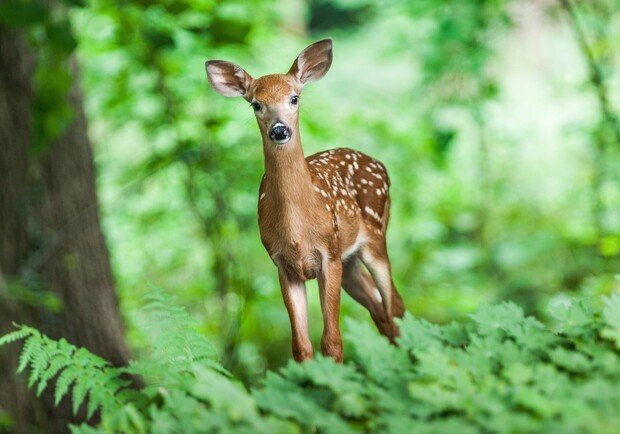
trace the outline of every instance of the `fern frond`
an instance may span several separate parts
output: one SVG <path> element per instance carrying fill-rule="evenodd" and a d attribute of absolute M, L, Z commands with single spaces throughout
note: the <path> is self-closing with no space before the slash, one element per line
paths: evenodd
<path fill-rule="evenodd" d="M 70 433 L 73 434 L 105 434 L 104 430 L 100 428 L 96 428 L 92 427 L 87 424 L 83 423 L 85 424 L 77 425 L 72 425 L 68 428 L 70 428 Z"/>
<path fill-rule="evenodd" d="M 68 356 L 62 353 L 54 355 L 49 364 L 47 368 L 41 375 L 39 378 L 39 383 L 37 389 L 37 396 L 40 396 L 46 387 L 50 379 L 54 377 L 65 367 L 68 362 Z"/>
<path fill-rule="evenodd" d="M 77 414 L 78 410 L 84 401 L 89 391 L 93 389 L 96 385 L 96 383 L 92 377 L 78 377 L 75 381 L 72 391 L 72 403 L 73 413 Z"/>
<path fill-rule="evenodd" d="M 604 306 L 603 311 L 603 320 L 606 326 L 601 332 L 602 336 L 613 341 L 617 349 L 620 349 L 620 292 L 616 292 L 608 297 L 603 297 L 603 302 Z"/>
<path fill-rule="evenodd" d="M 33 331 L 33 332 L 26 340 L 23 347 L 19 358 L 19 362 L 17 370 L 17 374 L 23 372 L 24 370 L 32 360 L 33 356 L 37 351 L 41 349 L 42 345 L 40 338 L 41 334 L 37 331 Z"/>
<path fill-rule="evenodd" d="M 36 392 L 39 396 L 46 388 L 50 380 L 56 377 L 56 386 L 54 392 L 54 398 L 56 406 L 70 391 L 75 414 L 88 397 L 87 413 L 89 418 L 101 407 L 102 413 L 115 412 L 124 405 L 116 396 L 129 386 L 129 382 L 121 378 L 125 371 L 113 367 L 103 359 L 82 348 L 78 348 L 63 339 L 56 341 L 51 339 L 32 328 L 21 326 L 19 330 L 5 335 L 2 339 L 3 344 L 21 339 L 25 340 L 19 359 L 17 373 L 22 372 L 29 368 L 28 387 L 37 386 Z"/>
<path fill-rule="evenodd" d="M 57 379 L 54 394 L 54 402 L 57 407 L 62 399 L 68 392 L 72 384 L 75 380 L 77 374 L 72 368 L 68 368 L 64 365 L 64 369 Z"/>
<path fill-rule="evenodd" d="M 140 309 L 139 316 L 140 328 L 146 333 L 151 345 L 151 359 L 159 364 L 167 366 L 177 372 L 184 372 L 193 371 L 192 365 L 207 367 L 223 373 L 227 373 L 218 360 L 218 356 L 214 347 L 204 335 L 197 331 L 198 322 L 188 314 L 184 307 L 178 306 L 177 298 L 156 287 L 144 297 L 146 304 Z"/>
<path fill-rule="evenodd" d="M 50 364 L 50 362 L 54 355 L 56 346 L 55 343 L 45 337 L 45 336 L 41 335 L 36 338 L 40 340 L 38 351 L 33 352 L 31 359 L 29 363 L 30 369 L 30 373 L 28 383 L 28 387 L 31 388 L 38 382 Z"/>
<path fill-rule="evenodd" d="M 22 326 L 18 326 L 18 330 L 13 331 L 6 334 L 0 338 L 0 347 L 13 342 L 24 339 L 32 334 L 37 331 L 29 327 Z"/>

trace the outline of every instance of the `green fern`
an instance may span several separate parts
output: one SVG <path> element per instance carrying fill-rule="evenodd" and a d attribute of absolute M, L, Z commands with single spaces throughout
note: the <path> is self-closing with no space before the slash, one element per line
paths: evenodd
<path fill-rule="evenodd" d="M 168 295 L 156 288 L 146 298 L 146 305 L 139 313 L 139 321 L 150 343 L 147 353 L 126 368 L 114 368 L 102 359 L 63 340 L 53 341 L 30 327 L 22 327 L 0 338 L 0 346 L 24 339 L 18 371 L 29 371 L 28 383 L 40 394 L 54 380 L 56 402 L 69 395 L 75 412 L 85 403 L 88 416 L 101 409 L 101 424 L 97 427 L 83 425 L 70 427 L 73 434 L 116 433 L 285 433 L 372 433 L 399 434 L 405 432 L 433 433 L 456 432 L 470 433 L 553 432 L 597 433 L 612 432 L 620 425 L 620 353 L 618 345 L 620 318 L 620 294 L 603 299 L 601 305 L 585 299 L 575 299 L 550 306 L 551 314 L 557 321 L 555 333 L 511 303 L 483 307 L 471 317 L 473 322 L 463 324 L 435 325 L 407 314 L 400 324 L 399 347 L 392 346 L 366 322 L 347 321 L 346 335 L 349 363 L 341 365 L 320 356 L 304 364 L 291 363 L 277 373 L 269 373 L 261 387 L 249 392 L 220 366 L 212 346 L 196 329 L 196 322 Z M 129 373 L 142 376 L 147 386 L 139 390 L 129 388 L 122 375 Z"/>
<path fill-rule="evenodd" d="M 604 297 L 603 300 L 604 304 L 603 317 L 606 327 L 602 330 L 601 335 L 613 341 L 617 349 L 620 349 L 620 293 L 616 293 L 609 297 Z"/>
<path fill-rule="evenodd" d="M 33 328 L 19 325 L 17 330 L 6 335 L 0 339 L 0 346 L 22 339 L 24 343 L 20 356 L 17 372 L 19 373 L 29 369 L 28 384 L 30 388 L 37 386 L 36 391 L 37 396 L 41 395 L 51 380 L 57 376 L 54 398 L 57 406 L 70 391 L 74 414 L 78 411 L 88 395 L 87 417 L 90 418 L 99 407 L 103 413 L 112 413 L 119 410 L 125 404 L 116 396 L 128 386 L 129 382 L 120 378 L 125 371 L 113 367 L 103 359 L 83 349 L 79 349 L 63 339 L 56 341 L 49 338 Z"/>
<path fill-rule="evenodd" d="M 18 341 L 26 338 L 31 334 L 34 329 L 27 327 L 21 327 L 17 324 L 13 324 L 19 329 L 8 333 L 0 338 L 0 347 L 4 345 Z M 23 349 L 22 352 L 23 354 Z"/>
<path fill-rule="evenodd" d="M 145 304 L 136 315 L 136 320 L 140 329 L 146 336 L 149 350 L 140 360 L 132 361 L 125 372 L 143 377 L 147 385 L 144 392 L 151 399 L 156 399 L 162 390 L 181 388 L 187 388 L 194 380 L 198 369 L 207 369 L 214 370 L 224 375 L 229 375 L 219 362 L 217 353 L 212 345 L 205 336 L 197 331 L 198 322 L 188 314 L 184 308 L 178 305 L 177 299 L 158 288 L 154 287 L 144 298 Z"/>
<path fill-rule="evenodd" d="M 159 363 L 183 370 L 191 370 L 192 365 L 201 364 L 214 369 L 223 369 L 219 363 L 217 353 L 212 345 L 203 334 L 197 332 L 198 322 L 188 314 L 184 308 L 178 305 L 177 299 L 158 288 L 154 287 L 144 298 L 145 304 L 140 310 L 138 317 L 138 324 L 140 328 L 147 336 L 151 345 L 150 357 Z"/>
<path fill-rule="evenodd" d="M 176 299 L 155 287 L 145 298 L 146 303 L 139 313 L 139 321 L 150 343 L 149 351 L 143 359 L 131 363 L 128 367 L 116 368 L 103 359 L 82 348 L 78 348 L 64 340 L 54 341 L 33 328 L 26 326 L 17 326 L 17 330 L 0 337 L 0 346 L 20 340 L 24 341 L 18 364 L 18 374 L 29 369 L 28 384 L 30 388 L 35 386 L 38 397 L 55 377 L 54 401 L 57 406 L 65 396 L 70 395 L 73 412 L 77 413 L 83 403 L 87 402 L 86 409 L 88 419 L 100 408 L 104 420 L 115 420 L 114 425 L 132 427 L 129 433 L 141 425 L 138 416 L 147 403 L 160 398 L 161 389 L 188 387 L 195 379 L 197 369 L 209 369 L 228 375 L 217 359 L 216 351 L 207 339 L 196 330 L 196 321 L 181 307 L 177 306 Z M 143 391 L 129 389 L 130 381 L 124 379 L 129 375 L 143 376 L 148 385 Z"/>

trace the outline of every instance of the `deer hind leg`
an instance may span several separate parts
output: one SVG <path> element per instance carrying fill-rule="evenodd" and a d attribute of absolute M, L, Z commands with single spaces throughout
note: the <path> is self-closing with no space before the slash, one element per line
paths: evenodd
<path fill-rule="evenodd" d="M 383 307 L 387 317 L 391 333 L 389 337 L 392 343 L 399 334 L 399 330 L 394 321 L 394 317 L 399 318 L 404 315 L 404 306 L 403 301 L 393 282 L 391 274 L 391 269 L 384 238 L 370 243 L 361 249 L 361 257 L 362 261 L 369 271 L 381 296 Z"/>
<path fill-rule="evenodd" d="M 392 330 L 385 311 L 380 294 L 371 276 L 357 257 L 353 257 L 344 264 L 342 285 L 344 290 L 356 301 L 366 308 L 369 312 L 380 333 L 391 339 L 392 337 Z"/>

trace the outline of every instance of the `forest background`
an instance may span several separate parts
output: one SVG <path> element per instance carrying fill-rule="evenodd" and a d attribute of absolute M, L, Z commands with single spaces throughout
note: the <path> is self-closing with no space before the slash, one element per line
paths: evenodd
<path fill-rule="evenodd" d="M 328 148 L 352 147 L 384 161 L 392 178 L 392 217 L 387 237 L 395 281 L 410 312 L 438 324 L 465 318 L 481 305 L 511 300 L 544 320 L 546 308 L 576 294 L 598 296 L 613 292 L 620 261 L 620 3 L 613 0 L 504 1 L 233 0 L 3 0 L 0 11 L 0 332 L 11 330 L 13 322 L 32 324 L 53 337 L 63 336 L 119 364 L 143 350 L 144 338 L 133 317 L 153 285 L 177 296 L 217 348 L 224 367 L 249 386 L 258 384 L 267 370 L 282 367 L 290 357 L 290 329 L 273 266 L 260 242 L 256 219 L 257 190 L 263 171 L 261 140 L 248 103 L 222 98 L 208 87 L 203 61 L 220 58 L 241 64 L 253 76 L 286 71 L 299 51 L 311 42 L 330 35 L 334 40 L 334 64 L 325 79 L 304 89 L 301 105 L 301 131 L 306 155 Z M 14 374 L 17 353 L 3 349 L 0 355 L 0 427 L 25 419 L 44 421 L 54 416 L 37 405 Z M 312 339 L 320 340 L 320 304 L 314 283 L 309 285 Z M 344 295 L 341 316 L 370 320 L 363 308 Z"/>

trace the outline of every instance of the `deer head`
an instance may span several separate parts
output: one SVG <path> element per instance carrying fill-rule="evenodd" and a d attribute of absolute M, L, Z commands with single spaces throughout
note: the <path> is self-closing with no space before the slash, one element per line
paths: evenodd
<path fill-rule="evenodd" d="M 291 140 L 293 136 L 298 135 L 298 113 L 302 89 L 307 84 L 321 79 L 328 71 L 332 62 L 332 39 L 324 39 L 309 46 L 298 55 L 287 74 L 273 74 L 254 79 L 242 68 L 234 63 L 218 60 L 211 60 L 206 62 L 206 69 L 209 81 L 217 92 L 228 97 L 242 97 L 250 102 L 258 123 L 264 142 L 270 142 L 277 146 L 282 146 Z"/>

